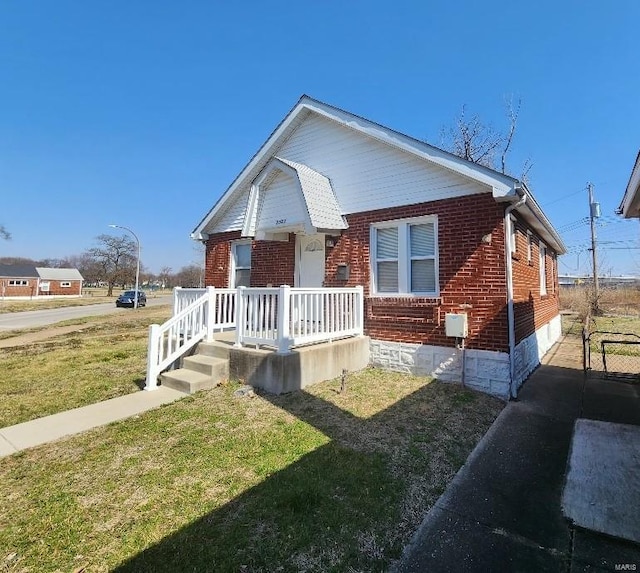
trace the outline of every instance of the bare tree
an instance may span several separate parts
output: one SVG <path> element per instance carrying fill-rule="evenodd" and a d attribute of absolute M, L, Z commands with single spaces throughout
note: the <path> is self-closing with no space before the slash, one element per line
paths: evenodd
<path fill-rule="evenodd" d="M 173 276 L 173 272 L 171 267 L 165 266 L 161 270 L 158 276 L 163 288 L 166 288 L 172 286 L 173 280 L 172 281 Z"/>
<path fill-rule="evenodd" d="M 136 243 L 130 238 L 124 235 L 118 237 L 104 234 L 97 237 L 98 246 L 90 249 L 85 253 L 93 262 L 100 275 L 98 280 L 106 282 L 108 287 L 107 296 L 113 296 L 113 287 L 117 284 L 122 284 L 123 286 L 135 276 L 137 253 Z"/>
<path fill-rule="evenodd" d="M 468 117 L 465 104 L 453 127 L 443 128 L 441 132 L 441 144 L 443 148 L 460 157 L 478 164 L 507 173 L 507 156 L 511 149 L 517 127 L 518 119 L 521 107 L 521 100 L 514 106 L 513 99 L 509 98 L 506 103 L 506 114 L 508 122 L 508 127 L 505 132 L 496 130 L 490 125 L 483 123 L 477 114 Z M 523 167 L 521 179 L 525 181 L 533 165 L 528 158 Z"/>
<path fill-rule="evenodd" d="M 5 240 L 9 240 L 11 239 L 11 235 L 6 229 L 4 226 L 5 225 L 0 225 L 0 237 L 4 239 Z"/>
<path fill-rule="evenodd" d="M 201 267 L 196 264 L 191 264 L 181 268 L 175 276 L 175 280 L 179 286 L 186 287 L 197 287 L 201 286 Z"/>

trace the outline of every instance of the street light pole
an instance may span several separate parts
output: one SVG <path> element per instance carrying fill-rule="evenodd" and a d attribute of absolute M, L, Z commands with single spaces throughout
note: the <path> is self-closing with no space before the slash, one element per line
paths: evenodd
<path fill-rule="evenodd" d="M 137 264 L 136 269 L 135 288 L 134 309 L 137 309 L 138 307 L 139 275 L 140 267 L 140 255 L 141 251 L 140 246 L 140 242 L 136 234 L 130 229 L 126 227 L 114 224 L 110 224 L 109 227 L 122 229 L 132 234 L 136 241 L 137 245 Z"/>

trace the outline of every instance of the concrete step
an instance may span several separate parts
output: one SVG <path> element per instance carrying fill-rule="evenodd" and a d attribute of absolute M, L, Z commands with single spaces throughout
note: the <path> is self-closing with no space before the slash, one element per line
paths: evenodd
<path fill-rule="evenodd" d="M 197 347 L 196 355 L 203 355 L 228 360 L 230 350 L 233 346 L 233 341 L 224 341 L 217 340 L 210 342 L 200 342 Z"/>
<path fill-rule="evenodd" d="M 209 356 L 200 353 L 185 357 L 182 359 L 182 368 L 205 374 L 213 378 L 218 382 L 228 378 L 229 369 L 228 364 L 228 359 Z"/>
<path fill-rule="evenodd" d="M 185 393 L 192 394 L 198 391 L 212 388 L 218 385 L 220 381 L 215 381 L 211 376 L 192 370 L 182 368 L 165 372 L 160 375 L 160 378 L 162 386 L 174 389 Z"/>

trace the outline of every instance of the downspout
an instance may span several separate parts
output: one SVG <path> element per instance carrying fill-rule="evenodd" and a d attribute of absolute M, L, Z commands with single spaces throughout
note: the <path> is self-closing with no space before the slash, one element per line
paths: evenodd
<path fill-rule="evenodd" d="M 505 209 L 504 230 L 505 235 L 506 257 L 507 306 L 508 316 L 508 332 L 509 354 L 510 369 L 509 392 L 509 397 L 515 398 L 516 394 L 516 389 L 514 388 L 515 366 L 515 327 L 513 283 L 512 254 L 511 243 L 511 213 L 526 203 L 527 196 L 521 188 L 516 188 L 517 193 L 522 192 L 520 200 L 512 204 Z"/>

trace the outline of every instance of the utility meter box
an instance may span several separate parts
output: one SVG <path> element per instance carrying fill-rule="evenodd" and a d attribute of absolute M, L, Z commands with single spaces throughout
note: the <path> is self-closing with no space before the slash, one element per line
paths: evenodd
<path fill-rule="evenodd" d="M 445 325 L 446 337 L 466 338 L 468 335 L 468 328 L 467 313 L 447 313 L 445 316 Z"/>

